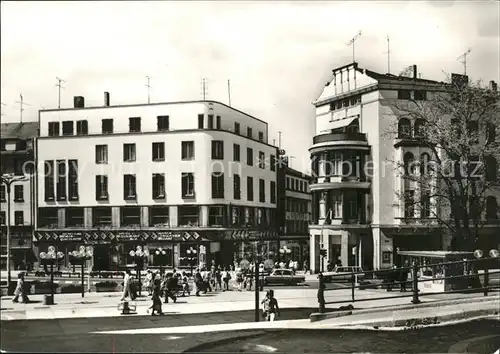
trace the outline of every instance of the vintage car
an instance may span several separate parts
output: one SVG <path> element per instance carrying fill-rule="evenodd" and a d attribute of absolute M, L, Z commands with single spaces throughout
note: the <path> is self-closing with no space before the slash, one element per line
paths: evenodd
<path fill-rule="evenodd" d="M 264 277 L 264 285 L 278 284 L 291 285 L 296 285 L 305 282 L 305 277 L 301 275 L 295 275 L 293 271 L 289 269 L 274 269 L 270 274 Z"/>
<path fill-rule="evenodd" d="M 324 272 L 323 275 L 325 282 L 329 283 L 344 282 L 352 282 L 352 274 L 355 273 L 355 277 L 359 283 L 359 281 L 364 279 L 364 274 L 362 268 L 357 266 L 341 266 L 336 268 L 331 272 Z"/>

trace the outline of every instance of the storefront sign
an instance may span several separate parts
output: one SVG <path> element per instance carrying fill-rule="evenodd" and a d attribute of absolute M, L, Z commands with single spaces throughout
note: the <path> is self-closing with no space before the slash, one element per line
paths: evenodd
<path fill-rule="evenodd" d="M 276 230 L 235 230 L 228 233 L 228 238 L 232 240 L 267 240 L 274 239 L 278 236 Z"/>
<path fill-rule="evenodd" d="M 179 241 L 183 240 L 181 233 L 169 232 L 148 232 L 145 240 L 158 241 L 171 241 L 176 240 L 174 241 Z"/>
<path fill-rule="evenodd" d="M 57 235 L 59 241 L 63 242 L 68 241 L 80 241 L 80 242 L 84 240 L 84 236 L 82 232 L 68 233 L 64 232 Z"/>
<path fill-rule="evenodd" d="M 126 232 L 118 232 L 120 233 L 116 233 L 116 237 L 117 241 L 138 241 L 143 239 L 141 234 L 140 233 Z"/>

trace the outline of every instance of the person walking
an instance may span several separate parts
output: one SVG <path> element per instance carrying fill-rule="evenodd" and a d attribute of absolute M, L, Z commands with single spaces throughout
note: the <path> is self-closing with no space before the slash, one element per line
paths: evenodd
<path fill-rule="evenodd" d="M 21 297 L 21 303 L 29 303 L 29 299 L 26 293 L 24 278 L 24 273 L 22 272 L 18 274 L 18 278 L 16 288 L 14 292 L 15 297 L 11 300 L 15 303 L 19 303 L 19 297 Z"/>
<path fill-rule="evenodd" d="M 216 291 L 218 289 L 219 291 L 223 290 L 222 285 L 222 272 L 220 266 L 218 266 L 215 272 L 216 287 Z"/>
<path fill-rule="evenodd" d="M 203 279 L 199 269 L 196 269 L 195 271 L 194 280 L 196 289 L 195 294 L 196 296 L 200 296 L 200 291 L 203 291 Z"/>
<path fill-rule="evenodd" d="M 177 276 L 171 275 L 170 274 L 167 278 L 166 283 L 166 289 L 165 294 L 164 303 L 169 303 L 169 296 L 174 302 L 175 303 L 177 299 L 175 294 L 176 294 L 178 284 L 177 279 L 178 281 Z"/>
<path fill-rule="evenodd" d="M 123 291 L 121 299 L 121 301 L 124 301 L 126 298 L 131 296 L 130 286 L 131 280 L 131 273 L 129 269 L 128 268 L 125 272 L 124 280 L 123 285 Z"/>
<path fill-rule="evenodd" d="M 161 280 L 161 276 L 158 272 L 154 278 L 152 282 L 153 285 L 152 290 L 152 305 L 147 311 L 148 314 L 151 309 L 151 315 L 154 316 L 156 311 L 159 315 L 163 314 L 162 310 L 161 293 L 161 286 L 162 282 Z"/>
<path fill-rule="evenodd" d="M 261 304 L 263 305 L 263 314 L 266 319 L 266 321 L 270 321 L 273 322 L 277 313 L 279 317 L 280 315 L 280 311 L 277 299 L 274 296 L 274 290 L 268 290 L 266 294 L 266 297 L 262 300 Z"/>
<path fill-rule="evenodd" d="M 231 275 L 228 268 L 226 268 L 223 275 L 224 287 L 223 291 L 229 291 L 229 282 L 231 278 Z"/>

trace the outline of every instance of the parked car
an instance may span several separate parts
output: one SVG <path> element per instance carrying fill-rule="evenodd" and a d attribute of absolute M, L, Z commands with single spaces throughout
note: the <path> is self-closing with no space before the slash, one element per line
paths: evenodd
<path fill-rule="evenodd" d="M 323 274 L 325 282 L 333 283 L 340 282 L 351 282 L 352 276 L 353 271 L 357 278 L 358 282 L 364 279 L 364 274 L 362 268 L 357 266 L 341 266 L 336 268 L 331 272 L 324 272 Z"/>
<path fill-rule="evenodd" d="M 275 284 L 296 285 L 305 282 L 305 277 L 301 275 L 295 275 L 293 271 L 289 269 L 274 269 L 270 274 L 264 277 L 264 284 L 267 285 Z"/>

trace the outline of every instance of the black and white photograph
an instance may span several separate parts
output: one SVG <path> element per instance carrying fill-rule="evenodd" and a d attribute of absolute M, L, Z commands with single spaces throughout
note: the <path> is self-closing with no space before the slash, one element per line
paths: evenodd
<path fill-rule="evenodd" d="M 0 234 L 0 352 L 5 353 L 454 353 L 500 354 L 500 53 L 500 2 L 493 0 L 294 1 L 169 0 L 160 1 L 1 1 Z"/>

